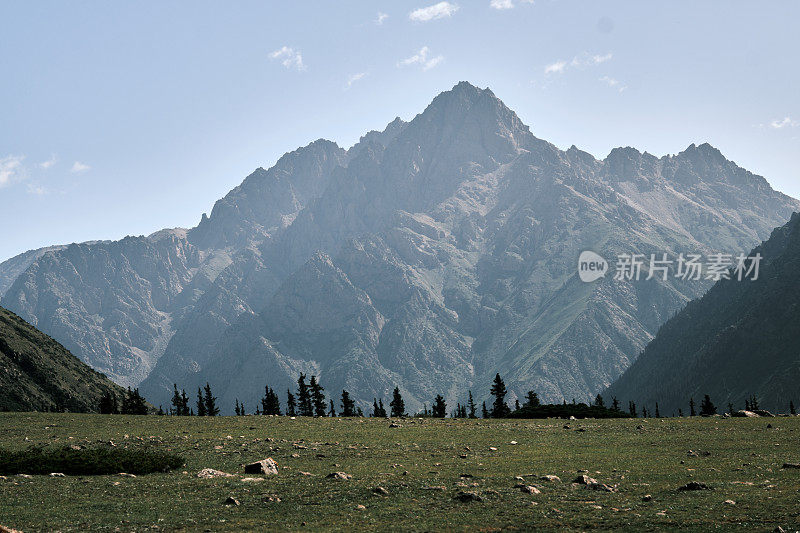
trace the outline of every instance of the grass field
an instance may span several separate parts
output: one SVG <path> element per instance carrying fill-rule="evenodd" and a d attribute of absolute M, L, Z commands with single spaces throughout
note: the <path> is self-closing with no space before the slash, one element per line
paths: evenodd
<path fill-rule="evenodd" d="M 327 418 L 317 419 L 248 416 L 215 418 L 17 413 L 0 413 L 0 448 L 16 450 L 40 444 L 98 446 L 147 447 L 180 453 L 186 460 L 186 466 L 172 473 L 137 476 L 30 477 L 8 476 L 0 481 L 0 524 L 22 530 L 222 531 L 229 530 L 559 530 L 622 529 L 634 531 L 685 529 L 698 531 L 721 530 L 771 531 L 778 525 L 789 531 L 800 527 L 800 469 L 782 469 L 784 462 L 800 463 L 800 418 L 745 419 L 549 420 L 402 420 L 393 428 L 388 420 Z M 280 473 L 258 481 L 243 481 L 243 464 L 268 457 L 277 460 Z M 599 482 L 618 488 L 616 492 L 597 491 L 571 483 L 583 469 Z M 195 473 L 209 467 L 238 475 L 230 478 L 198 479 Z M 706 482 L 713 490 L 677 491 L 689 481 Z M 454 498 L 459 491 L 476 492 L 484 501 L 462 502 Z M 540 494 L 523 493 L 515 476 L 526 476 L 523 484 L 538 487 Z M 353 476 L 350 480 L 326 479 L 326 475 L 340 470 Z M 540 481 L 542 475 L 558 475 L 562 482 Z M 237 499 L 241 505 L 224 505 L 228 496 Z M 375 487 L 385 488 L 389 495 L 374 494 Z"/>

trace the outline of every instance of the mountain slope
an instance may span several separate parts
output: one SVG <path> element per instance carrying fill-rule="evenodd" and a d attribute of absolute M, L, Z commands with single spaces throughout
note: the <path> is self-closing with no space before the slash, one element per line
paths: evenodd
<path fill-rule="evenodd" d="M 124 393 L 123 389 L 83 363 L 61 345 L 6 309 L 0 307 L 0 406 L 0 410 L 23 411 L 60 410 L 65 409 L 72 412 L 95 412 L 103 395 L 109 392 L 117 396 L 120 402 Z"/>
<path fill-rule="evenodd" d="M 668 317 L 706 290 L 710 284 L 668 281 L 580 283 L 575 270 L 578 254 L 589 248 L 609 258 L 619 253 L 736 252 L 748 250 L 800 207 L 800 203 L 771 189 L 765 180 L 738 167 L 709 145 L 691 146 L 677 155 L 658 158 L 631 148 L 616 149 L 603 161 L 573 147 L 565 152 L 538 138 L 490 91 L 463 82 L 436 97 L 426 109 L 407 123 L 397 119 L 380 132 L 370 132 L 347 151 L 323 139 L 282 157 L 271 170 L 259 169 L 216 204 L 211 215 L 185 234 L 173 233 L 70 248 L 43 255 L 18 277 L 1 302 L 63 341 L 77 355 L 122 383 L 141 384 L 142 392 L 155 404 L 167 402 L 174 382 L 189 390 L 209 380 L 227 409 L 237 398 L 252 406 L 261 397 L 265 383 L 283 391 L 303 372 L 317 374 L 330 393 L 349 389 L 364 408 L 399 385 L 412 411 L 442 392 L 450 405 L 463 400 L 468 388 L 483 397 L 496 371 L 505 376 L 511 401 L 533 387 L 548 401 L 591 398 L 623 373 Z"/>
<path fill-rule="evenodd" d="M 687 414 L 690 397 L 698 402 L 708 393 L 719 408 L 726 410 L 729 402 L 737 409 L 744 408 L 744 401 L 755 394 L 762 408 L 786 412 L 790 401 L 800 402 L 800 284 L 797 279 L 800 268 L 800 214 L 795 214 L 787 225 L 775 230 L 769 239 L 751 253 L 763 256 L 758 280 L 721 280 L 702 297 L 689 303 L 681 312 L 667 322 L 635 362 L 605 393 L 624 401 L 632 400 L 651 410 L 657 401 L 662 413 L 676 412 L 680 407 Z"/>

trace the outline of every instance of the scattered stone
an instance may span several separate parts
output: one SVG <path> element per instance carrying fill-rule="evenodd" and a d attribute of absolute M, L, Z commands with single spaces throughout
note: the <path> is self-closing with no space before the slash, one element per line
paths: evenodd
<path fill-rule="evenodd" d="M 464 459 L 468 458 L 468 455 L 466 454 L 460 454 L 460 458 Z"/>
<path fill-rule="evenodd" d="M 118 475 L 122 477 L 134 478 L 138 477 L 136 475 L 128 473 L 122 472 L 118 474 Z"/>
<path fill-rule="evenodd" d="M 643 425 L 637 425 L 636 428 L 637 430 L 641 430 L 645 428 L 644 427 Z"/>
<path fill-rule="evenodd" d="M 424 486 L 423 485 L 422 490 L 439 491 L 443 491 L 447 490 L 445 486 Z"/>
<path fill-rule="evenodd" d="M 774 414 L 766 410 L 754 410 L 756 411 L 752 411 L 759 416 L 764 417 L 774 418 L 775 416 Z"/>
<path fill-rule="evenodd" d="M 800 469 L 800 463 L 789 463 L 787 462 L 782 465 L 783 470 L 784 469 Z"/>
<path fill-rule="evenodd" d="M 221 471 L 209 468 L 204 468 L 197 473 L 195 477 L 207 479 L 209 478 L 226 477 L 234 477 L 234 475 Z"/>
<path fill-rule="evenodd" d="M 688 457 L 698 457 L 699 455 L 695 452 L 691 450 L 689 450 L 687 454 Z"/>
<path fill-rule="evenodd" d="M 365 510 L 366 508 L 367 507 L 361 504 L 358 504 L 356 507 L 357 510 Z"/>
<path fill-rule="evenodd" d="M 389 491 L 383 487 L 379 486 L 372 488 L 372 492 L 377 495 L 385 496 L 389 496 Z"/>
<path fill-rule="evenodd" d="M 261 502 L 266 503 L 280 503 L 281 499 L 278 497 L 274 495 L 265 495 L 267 496 L 262 496 L 261 501 Z"/>
<path fill-rule="evenodd" d="M 534 495 L 542 493 L 539 489 L 533 486 L 529 485 L 525 485 L 520 488 L 521 492 L 529 494 L 533 494 Z"/>
<path fill-rule="evenodd" d="M 713 488 L 702 482 L 692 481 L 678 488 L 678 491 L 688 491 L 709 490 L 713 490 Z"/>
<path fill-rule="evenodd" d="M 647 494 L 642 497 L 642 501 L 645 502 L 649 502 L 653 500 L 653 499 L 652 495 L 648 494 Z"/>
<path fill-rule="evenodd" d="M 732 506 L 736 505 L 736 503 L 734 500 L 728 499 L 723 502 L 723 504 L 727 505 L 731 505 Z"/>
<path fill-rule="evenodd" d="M 516 445 L 518 444 L 517 441 L 513 440 L 511 441 L 510 442 L 511 445 Z"/>
<path fill-rule="evenodd" d="M 236 499 L 230 496 L 225 500 L 224 505 L 229 506 L 239 506 L 240 502 Z"/>
<path fill-rule="evenodd" d="M 22 533 L 21 531 L 8 527 L 1 525 L 0 526 L 0 533 Z"/>
<path fill-rule="evenodd" d="M 260 482 L 265 481 L 266 478 L 260 478 L 246 477 L 241 479 L 241 482 L 247 483 L 256 482 Z"/>
<path fill-rule="evenodd" d="M 491 445 L 488 449 L 491 451 L 497 451 L 497 448 L 492 446 Z"/>
<path fill-rule="evenodd" d="M 483 498 L 476 492 L 468 491 L 459 491 L 455 496 L 456 500 L 466 503 L 473 502 L 482 502 Z"/>
<path fill-rule="evenodd" d="M 26 474 L 25 474 L 17 474 L 17 477 L 28 479 L 30 479 L 34 476 Z"/>
<path fill-rule="evenodd" d="M 597 482 L 587 485 L 587 488 L 595 490 L 606 492 L 617 492 L 616 486 L 612 486 Z"/>
<path fill-rule="evenodd" d="M 278 474 L 278 464 L 271 458 L 267 458 L 250 464 L 245 465 L 244 470 L 245 474 L 256 474 L 273 475 Z"/>
<path fill-rule="evenodd" d="M 344 472 L 335 472 L 327 475 L 326 478 L 330 479 L 343 480 L 349 480 L 353 477 L 352 476 Z"/>
<path fill-rule="evenodd" d="M 752 411 L 746 410 L 740 410 L 735 412 L 730 416 L 737 417 L 758 417 L 760 416 L 756 413 Z"/>
<path fill-rule="evenodd" d="M 543 481 L 554 482 L 561 482 L 561 480 L 559 476 L 553 475 L 545 475 L 538 478 Z"/>
<path fill-rule="evenodd" d="M 302 471 L 298 471 L 298 475 L 307 476 L 312 476 L 315 475 L 309 472 Z"/>
<path fill-rule="evenodd" d="M 401 425 L 395 422 L 391 422 L 389 426 L 391 428 L 398 428 L 402 427 Z"/>
<path fill-rule="evenodd" d="M 587 485 L 598 484 L 597 480 L 594 479 L 585 474 L 583 474 L 576 477 L 573 481 L 573 483 L 575 483 L 583 485 Z"/>

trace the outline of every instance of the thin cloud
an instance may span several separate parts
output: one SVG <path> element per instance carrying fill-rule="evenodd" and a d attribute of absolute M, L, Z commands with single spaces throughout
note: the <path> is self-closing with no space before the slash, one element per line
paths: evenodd
<path fill-rule="evenodd" d="M 560 60 L 545 66 L 544 74 L 561 74 L 570 68 L 583 68 L 596 66 L 606 62 L 613 58 L 613 54 L 609 52 L 605 54 L 600 54 L 590 55 L 586 53 L 578 56 L 574 56 L 571 61 Z"/>
<path fill-rule="evenodd" d="M 794 120 L 791 117 L 787 116 L 782 119 L 777 119 L 770 122 L 770 127 L 774 129 L 782 129 L 786 127 L 790 127 L 792 128 L 797 126 L 798 122 Z"/>
<path fill-rule="evenodd" d="M 42 162 L 37 165 L 41 168 L 46 170 L 52 167 L 57 163 L 57 159 L 55 155 L 54 154 L 47 160 Z"/>
<path fill-rule="evenodd" d="M 600 78 L 601 82 L 605 83 L 608 87 L 615 88 L 618 92 L 622 92 L 626 90 L 627 86 L 616 79 L 608 76 L 604 76 Z"/>
<path fill-rule="evenodd" d="M 420 65 L 423 70 L 428 70 L 434 67 L 444 60 L 444 56 L 441 55 L 430 57 L 430 50 L 426 45 L 414 55 L 399 62 L 398 65 L 399 67 L 415 65 Z"/>
<path fill-rule="evenodd" d="M 415 22 L 425 22 L 450 17 L 459 9 L 458 5 L 445 1 L 443 1 L 427 7 L 416 9 L 409 14 L 409 19 Z"/>
<path fill-rule="evenodd" d="M 366 72 L 361 72 L 359 73 L 353 74 L 349 76 L 348 77 L 346 84 L 345 89 L 350 89 L 353 84 L 362 79 L 366 76 Z"/>
<path fill-rule="evenodd" d="M 382 25 L 389 17 L 389 15 L 385 13 L 381 12 L 379 12 L 376 19 L 375 20 L 375 24 L 378 25 Z"/>
<path fill-rule="evenodd" d="M 49 190 L 39 185 L 28 184 L 27 189 L 27 193 L 35 195 L 40 196 L 48 194 Z"/>
<path fill-rule="evenodd" d="M 272 52 L 269 56 L 271 60 L 278 60 L 285 68 L 290 69 L 294 68 L 299 71 L 305 71 L 306 67 L 303 60 L 301 51 L 288 46 L 284 46 L 279 49 Z"/>
<path fill-rule="evenodd" d="M 78 161 L 75 161 L 72 166 L 70 170 L 71 173 L 82 173 L 87 171 L 91 169 L 92 168 L 88 165 Z"/>
<path fill-rule="evenodd" d="M 490 7 L 499 10 L 506 10 L 514 8 L 514 4 L 513 4 L 512 0 L 491 0 Z"/>
<path fill-rule="evenodd" d="M 23 178 L 23 173 L 22 162 L 26 156 L 23 155 L 9 155 L 0 159 L 0 187 L 6 186 L 13 181 L 19 180 Z"/>

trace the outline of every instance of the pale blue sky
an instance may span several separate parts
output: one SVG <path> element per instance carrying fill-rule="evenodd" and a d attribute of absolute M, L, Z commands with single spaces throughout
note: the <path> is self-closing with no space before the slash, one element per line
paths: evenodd
<path fill-rule="evenodd" d="M 308 2 L 142 2 L 4 0 L 0 5 L 0 211 L 4 228 L 0 237 L 0 260 L 32 248 L 50 244 L 147 234 L 164 227 L 194 226 L 219 198 L 258 166 L 270 167 L 280 155 L 323 136 L 349 148 L 365 131 L 381 128 L 396 116 L 409 120 L 437 95 L 462 79 L 491 89 L 529 125 L 534 133 L 564 149 L 574 144 L 602 159 L 615 146 L 631 145 L 659 156 L 683 150 L 690 143 L 710 142 L 738 164 L 765 176 L 775 188 L 800 198 L 800 2 L 572 2 L 553 0 L 492 0 L 443 2 L 423 1 Z"/>

